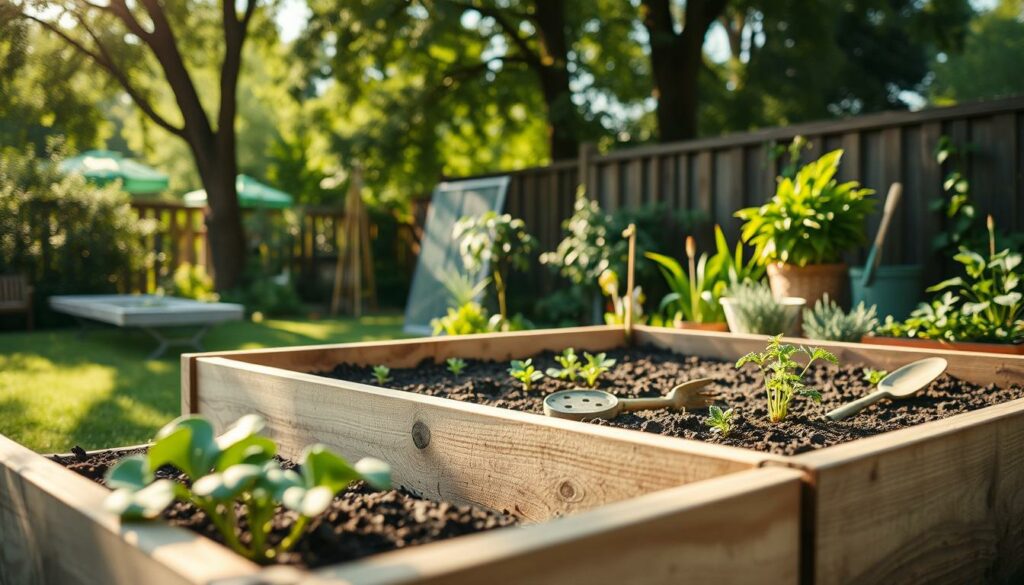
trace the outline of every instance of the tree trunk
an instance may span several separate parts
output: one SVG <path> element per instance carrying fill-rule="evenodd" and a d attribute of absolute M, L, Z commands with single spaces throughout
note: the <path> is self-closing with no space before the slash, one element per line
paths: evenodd
<path fill-rule="evenodd" d="M 568 44 L 566 36 L 565 7 L 565 0 L 536 0 L 535 5 L 535 19 L 541 43 L 539 62 L 536 68 L 547 110 L 549 147 L 552 160 L 557 160 L 574 158 L 578 155 L 582 126 L 578 111 L 572 100 L 568 67 Z"/>
<path fill-rule="evenodd" d="M 207 197 L 209 209 L 205 222 L 207 227 L 207 239 L 214 268 L 213 275 L 215 288 L 219 291 L 231 290 L 239 285 L 246 265 L 247 253 L 236 186 L 237 164 L 233 148 L 229 153 L 221 150 L 215 154 L 203 156 L 194 152 L 195 159 Z"/>
<path fill-rule="evenodd" d="M 670 0 L 643 0 L 644 12 L 644 24 L 650 39 L 650 57 L 657 111 L 659 142 L 668 142 L 691 139 L 697 137 L 699 102 L 698 78 L 702 66 L 704 38 L 710 25 L 724 9 L 726 0 L 691 0 L 687 2 L 683 32 L 677 33 L 670 7 Z"/>

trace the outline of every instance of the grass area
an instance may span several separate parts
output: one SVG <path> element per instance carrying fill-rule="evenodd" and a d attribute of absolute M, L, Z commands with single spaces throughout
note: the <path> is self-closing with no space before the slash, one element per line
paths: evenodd
<path fill-rule="evenodd" d="M 92 330 L 82 339 L 73 328 L 32 333 L 0 333 L 0 433 L 40 452 L 65 452 L 75 445 L 91 449 L 145 442 L 164 424 L 179 414 L 179 355 L 174 348 L 161 360 L 146 360 L 156 343 L 140 331 L 109 329 Z M 401 337 L 401 315 L 386 315 L 351 319 L 321 320 L 266 320 L 260 323 L 246 321 L 224 324 L 211 330 L 203 342 L 208 351 L 246 349 L 383 339 Z"/>

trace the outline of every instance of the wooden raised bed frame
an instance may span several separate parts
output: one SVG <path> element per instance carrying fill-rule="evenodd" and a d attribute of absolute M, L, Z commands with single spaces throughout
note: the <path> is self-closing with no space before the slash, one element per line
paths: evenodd
<path fill-rule="evenodd" d="M 761 469 L 762 458 L 742 450 L 545 419 L 522 413 L 340 382 L 332 388 L 320 385 L 322 378 L 221 358 L 185 357 L 185 408 L 207 414 L 219 427 L 233 420 L 239 412 L 264 414 L 284 456 L 293 456 L 306 444 L 321 440 L 351 458 L 374 454 L 392 463 L 396 482 L 433 498 L 515 511 L 535 523 L 437 542 L 312 571 L 284 567 L 260 568 L 201 535 L 162 523 L 124 524 L 102 508 L 107 489 L 5 438 L 0 441 L 0 583 L 226 585 L 343 583 L 353 585 L 520 583 L 671 584 L 685 578 L 716 584 L 762 583 L 795 584 L 799 582 L 801 472 L 779 466 Z M 622 333 L 595 330 L 588 347 L 612 346 Z M 508 342 L 517 347 L 523 338 L 476 343 L 499 353 Z M 415 359 L 415 352 L 393 343 L 380 350 Z M 564 334 L 549 334 L 551 344 L 571 339 Z M 334 350 L 315 350 L 328 359 Z"/>
<path fill-rule="evenodd" d="M 621 327 L 587 327 L 558 330 L 190 355 L 182 356 L 182 404 L 184 412 L 202 412 L 223 425 L 246 411 L 261 411 L 290 450 L 315 438 L 341 448 L 351 444 L 365 446 L 345 454 L 355 456 L 403 453 L 395 469 L 399 480 L 429 495 L 495 507 L 502 494 L 515 493 L 531 504 L 520 512 L 533 519 L 585 509 L 633 494 L 722 475 L 741 466 L 783 466 L 799 470 L 804 477 L 802 583 L 1008 582 L 1024 575 L 1024 433 L 1024 399 L 797 456 L 787 457 L 582 423 L 379 388 L 302 373 L 329 369 L 341 362 L 411 368 L 427 358 L 438 362 L 448 357 L 506 360 L 570 346 L 595 351 L 629 345 Z M 814 342 L 835 352 L 841 360 L 889 369 L 928 355 L 946 357 L 950 374 L 974 383 L 1003 385 L 1024 382 L 1024 357 L 872 346 L 848 343 Z M 764 346 L 765 337 L 636 327 L 631 343 L 672 349 L 682 354 L 730 360 Z M 542 456 L 545 460 L 543 480 L 535 483 L 519 464 Z M 522 453 L 524 435 L 545 450 Z M 595 465 L 586 452 L 605 453 L 604 464 Z M 380 453 L 366 447 L 372 438 L 384 439 Z M 472 481 L 462 483 L 449 470 L 467 471 Z M 491 463 L 518 452 L 510 467 Z M 431 441 L 424 451 L 415 442 L 428 431 Z"/>

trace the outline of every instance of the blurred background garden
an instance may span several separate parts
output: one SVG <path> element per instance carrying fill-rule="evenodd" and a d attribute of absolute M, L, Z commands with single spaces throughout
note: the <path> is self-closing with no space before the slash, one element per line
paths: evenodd
<path fill-rule="evenodd" d="M 144 441 L 178 411 L 178 354 L 150 360 L 141 331 L 104 330 L 79 337 L 73 319 L 50 308 L 53 295 L 142 294 L 241 304 L 246 318 L 211 329 L 203 347 L 221 350 L 384 339 L 413 334 L 410 297 L 420 270 L 431 274 L 423 289 L 443 299 L 421 323 L 427 333 L 447 335 L 620 322 L 630 301 L 637 319 L 657 326 L 726 329 L 727 297 L 742 299 L 752 333 L 785 328 L 781 292 L 766 264 L 841 265 L 842 284 L 815 310 L 820 293 L 805 294 L 802 335 L 858 341 L 866 334 L 1021 345 L 1024 315 L 1018 285 L 1024 214 L 1024 2 L 1017 0 L 680 1 L 676 0 L 361 0 L 127 3 L 0 0 L 0 274 L 9 277 L 10 314 L 0 312 L 0 432 L 43 452 Z M 876 278 L 910 279 L 900 306 L 883 306 L 857 287 L 893 183 L 902 186 Z M 827 225 L 778 228 L 757 218 L 795 213 L 801 186 L 834 196 L 835 209 L 811 208 Z M 636 225 L 638 291 L 627 298 L 625 228 Z M 971 270 L 980 261 L 1000 290 L 971 281 L 934 286 Z M 489 208 L 470 213 L 467 200 L 488 189 Z"/>

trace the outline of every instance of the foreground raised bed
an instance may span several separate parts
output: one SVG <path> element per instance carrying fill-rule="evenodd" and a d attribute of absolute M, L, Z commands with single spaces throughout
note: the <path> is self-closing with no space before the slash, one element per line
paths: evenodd
<path fill-rule="evenodd" d="M 540 416 L 383 389 L 303 373 L 328 370 L 340 362 L 412 367 L 427 359 L 438 362 L 448 357 L 506 360 L 569 347 L 597 352 L 630 344 L 621 328 L 594 327 L 564 330 L 185 356 L 183 360 L 183 409 L 226 422 L 251 408 L 269 418 L 279 438 L 297 445 L 314 438 L 341 448 L 345 443 L 384 436 L 386 449 L 402 448 L 407 454 L 395 469 L 400 481 L 419 480 L 433 472 L 434 481 L 412 485 L 426 493 L 491 506 L 503 494 L 530 494 L 524 516 L 535 519 L 600 505 L 612 497 L 720 475 L 723 465 L 791 466 L 804 474 L 803 582 L 821 583 L 1012 582 L 1024 573 L 1024 451 L 1024 399 L 792 457 L 785 457 L 587 424 L 551 420 Z M 949 374 L 973 383 L 1005 385 L 1024 381 L 1024 358 L 947 351 L 873 347 L 859 344 L 822 343 L 845 361 L 889 370 L 921 357 L 939 355 L 950 361 Z M 682 354 L 729 360 L 764 346 L 764 337 L 638 327 L 631 343 L 670 349 Z M 495 467 L 494 458 L 522 452 L 523 436 L 546 448 L 525 456 L 544 460 L 545 483 L 539 493 L 517 465 Z M 607 453 L 613 466 L 594 468 L 579 453 L 584 446 Z M 455 482 L 445 471 L 452 468 L 470 471 L 467 483 Z M 381 455 L 358 449 L 347 456 Z M 567 465 L 575 461 L 579 467 L 566 474 Z"/>
<path fill-rule="evenodd" d="M 531 414 L 492 412 L 488 407 L 449 404 L 442 400 L 411 401 L 368 387 L 324 394 L 313 381 L 279 392 L 258 377 L 245 383 L 246 392 L 215 398 L 202 409 L 215 421 L 237 408 L 263 413 L 285 456 L 294 456 L 301 446 L 320 439 L 348 457 L 374 454 L 393 463 L 396 483 L 437 499 L 512 511 L 536 525 L 500 529 L 373 556 L 362 560 L 309 571 L 286 567 L 260 568 L 203 536 L 162 523 L 124 524 L 102 509 L 107 489 L 0 435 L 0 583 L 108 584 L 293 583 L 398 584 L 409 583 L 676 583 L 684 576 L 703 583 L 798 583 L 800 472 L 782 468 L 757 468 L 758 460 L 737 449 L 641 440 L 626 431 L 612 438 L 580 424 L 536 425 Z M 197 363 L 197 370 L 206 376 L 206 364 Z"/>

